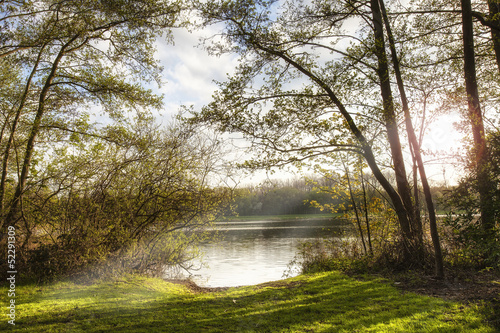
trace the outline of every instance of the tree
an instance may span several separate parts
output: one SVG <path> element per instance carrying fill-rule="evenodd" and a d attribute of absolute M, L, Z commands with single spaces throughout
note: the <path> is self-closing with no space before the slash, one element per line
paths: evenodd
<path fill-rule="evenodd" d="M 471 125 L 474 143 L 472 148 L 474 157 L 473 166 L 476 171 L 480 201 L 481 218 L 484 229 L 487 231 L 494 229 L 495 225 L 494 216 L 494 207 L 492 199 L 493 193 L 495 189 L 492 180 L 489 175 L 488 164 L 489 155 L 486 145 L 486 136 L 480 102 L 476 74 L 476 66 L 474 44 L 473 24 L 471 3 L 470 0 L 461 0 L 462 12 L 463 43 L 464 57 L 464 73 L 469 115 L 469 121 Z"/>
<path fill-rule="evenodd" d="M 488 268 L 498 269 L 500 262 L 500 229 L 497 224 L 492 230 L 485 230 L 483 224 L 479 223 L 478 214 L 481 210 L 481 199 L 478 194 L 480 185 L 474 169 L 469 169 L 467 174 L 459 181 L 458 185 L 444 191 L 443 201 L 450 213 L 443 223 L 452 231 L 447 234 L 449 244 L 455 255 L 454 260 L 459 264 L 470 266 L 481 269 Z M 491 178 L 495 184 L 498 184 L 500 173 L 500 136 L 498 130 L 490 132 L 486 138 L 489 155 L 488 168 Z M 493 214 L 496 224 L 500 215 L 499 207 L 500 193 L 498 186 L 491 194 L 490 200 L 493 208 Z"/>
<path fill-rule="evenodd" d="M 67 136 L 79 131 L 78 123 L 72 123 L 71 119 L 82 119 L 85 108 L 100 107 L 112 119 L 118 120 L 124 117 L 125 110 L 136 110 L 161 107 L 160 98 L 141 86 L 138 82 L 159 81 L 159 67 L 153 56 L 155 39 L 175 24 L 180 8 L 176 2 L 152 1 L 55 1 L 49 0 L 26 3 L 3 1 L 1 24 L 9 29 L 1 32 L 1 59 L 18 67 L 23 78 L 10 117 L 5 117 L 4 127 L 8 129 L 9 138 L 3 152 L 1 193 L 3 222 L 2 227 L 2 240 L 7 226 L 15 226 L 21 217 L 20 208 L 27 185 L 39 136 L 45 133 L 59 132 Z M 6 201 L 5 190 L 12 144 L 17 138 L 22 138 L 22 157 L 19 171 L 13 196 Z M 30 125 L 20 134 L 18 124 L 23 117 Z"/>
<path fill-rule="evenodd" d="M 488 4 L 489 14 L 490 20 L 494 25 L 494 27 L 491 27 L 491 36 L 495 54 L 497 66 L 500 72 L 500 3 L 496 0 L 487 0 Z"/>
<path fill-rule="evenodd" d="M 488 130 L 485 126 L 485 119 L 489 118 L 487 109 L 496 110 L 497 106 L 498 95 L 496 87 L 498 82 L 498 68 L 497 39 L 500 28 L 497 23 L 498 17 L 495 12 L 497 7 L 496 1 L 459 1 L 438 3 L 434 2 L 422 3 L 420 9 L 412 13 L 429 17 L 426 23 L 427 27 L 432 27 L 432 34 L 422 31 L 416 35 L 428 35 L 416 39 L 425 43 L 427 47 L 436 46 L 435 51 L 430 58 L 435 62 L 447 67 L 450 82 L 456 81 L 444 94 L 443 99 L 448 99 L 449 107 L 462 109 L 466 105 L 464 112 L 466 121 L 471 129 L 472 138 L 470 147 L 472 151 L 469 167 L 474 169 L 479 182 L 478 193 L 481 198 L 481 220 L 486 231 L 494 227 L 493 217 L 493 208 L 490 198 L 494 189 L 493 180 L 488 175 L 488 151 L 485 138 Z M 475 19 L 480 23 L 473 27 Z"/>
<path fill-rule="evenodd" d="M 328 209 L 334 212 L 343 211 L 348 214 L 354 212 L 355 220 L 365 255 L 369 253 L 373 256 L 373 248 L 371 238 L 369 215 L 369 210 L 364 178 L 362 170 L 364 166 L 361 160 L 361 156 L 357 156 L 357 162 L 353 162 L 352 156 L 347 153 L 338 153 L 337 156 L 331 156 L 331 159 L 339 161 L 342 166 L 344 174 L 340 174 L 316 166 L 316 172 L 319 172 L 332 183 L 330 186 L 319 186 L 320 191 L 330 194 L 333 199 L 341 202 L 336 204 L 327 203 L 315 200 L 310 202 L 310 204 L 322 210 Z M 364 215 L 365 220 L 363 226 L 362 215 Z M 356 169 L 351 172 L 351 168 Z M 366 231 L 366 241 L 364 235 Z M 368 248 L 365 244 L 368 243 Z"/>
<path fill-rule="evenodd" d="M 37 184 L 26 191 L 23 197 L 23 223 L 16 228 L 19 244 L 17 258 L 18 266 L 23 268 L 23 274 L 39 278 L 50 278 L 72 274 L 98 275 L 133 270 L 147 274 L 161 275 L 167 265 L 179 265 L 189 270 L 189 262 L 197 254 L 196 247 L 200 240 L 213 239 L 213 221 L 228 211 L 231 200 L 230 189 L 215 181 L 220 158 L 215 152 L 220 149 L 220 142 L 198 133 L 196 129 L 188 126 L 159 129 L 152 117 L 142 117 L 134 121 L 118 125 L 111 125 L 101 131 L 102 136 L 113 137 L 113 142 L 108 142 L 96 137 L 80 136 L 67 145 L 58 147 L 40 162 L 41 171 L 36 175 Z"/>
<path fill-rule="evenodd" d="M 262 1 L 236 1 L 232 2 L 203 4 L 199 6 L 208 23 L 225 22 L 224 38 L 227 44 L 218 44 L 212 50 L 240 51 L 243 60 L 236 74 L 223 84 L 213 103 L 197 115 L 196 121 L 215 123 L 219 130 L 242 133 L 251 140 L 259 157 L 246 165 L 272 166 L 301 162 L 314 157 L 338 151 L 349 151 L 362 154 L 371 170 L 388 195 L 398 217 L 407 259 L 415 262 L 421 259 L 421 232 L 417 225 L 410 187 L 407 178 L 398 129 L 398 123 L 389 80 L 389 72 L 381 14 L 378 1 L 362 2 L 316 2 L 308 6 L 298 2 L 287 2 L 274 20 L 269 11 L 269 3 Z M 383 137 L 389 146 L 397 185 L 397 191 L 384 175 L 374 154 L 375 143 Z M 346 20 L 355 18 L 366 21 L 367 25 L 354 34 L 346 34 L 341 29 Z M 380 135 L 380 125 L 384 126 L 385 135 Z M 352 42 L 346 48 L 344 38 Z"/>
<path fill-rule="evenodd" d="M 432 197 L 430 186 L 427 177 L 420 150 L 421 146 L 418 140 L 413 126 L 408 104 L 405 87 L 403 81 L 398 57 L 395 45 L 395 41 L 385 7 L 384 0 L 379 0 L 381 12 L 388 36 L 395 76 L 400 94 L 405 121 L 406 129 L 410 145 L 412 156 L 420 175 L 426 203 L 428 209 L 431 235 L 434 248 L 435 260 L 435 275 L 440 278 L 444 277 L 443 259 L 437 226 L 436 214 Z M 418 192 L 415 191 L 414 199 L 416 208 L 414 208 L 417 231 L 420 237 L 423 237 L 421 220 L 418 215 Z M 417 190 L 417 184 L 415 180 L 414 186 Z M 382 59 L 383 62 L 388 59 Z"/>

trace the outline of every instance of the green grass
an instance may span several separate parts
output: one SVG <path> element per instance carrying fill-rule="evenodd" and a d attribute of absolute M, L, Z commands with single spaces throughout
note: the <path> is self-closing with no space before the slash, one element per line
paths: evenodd
<path fill-rule="evenodd" d="M 182 286 L 156 279 L 140 277 L 130 277 L 115 281 L 91 285 L 63 282 L 41 286 L 29 285 L 16 287 L 16 326 L 11 326 L 5 318 L 0 325 L 0 331 L 25 332 L 232 332 L 496 332 L 493 328 L 487 326 L 479 306 L 470 306 L 402 292 L 391 286 L 376 279 L 355 280 L 337 272 L 304 275 L 286 280 L 255 286 L 232 288 L 224 291 L 208 293 L 195 293 Z M 1 293 L 6 296 L 6 288 L 1 288 Z M 5 301 L 1 308 L 6 312 Z"/>

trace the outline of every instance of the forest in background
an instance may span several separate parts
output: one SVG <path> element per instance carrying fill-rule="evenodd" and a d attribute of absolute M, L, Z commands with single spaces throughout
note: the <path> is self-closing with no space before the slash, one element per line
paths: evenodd
<path fill-rule="evenodd" d="M 382 204 L 387 201 L 380 194 L 381 189 L 376 187 L 376 180 L 367 178 L 366 183 L 370 182 L 369 188 L 364 194 L 360 183 L 352 184 L 353 199 L 350 195 L 348 184 L 341 185 L 330 179 L 319 179 L 269 180 L 260 185 L 239 187 L 234 190 L 233 216 L 285 215 L 339 213 L 347 216 L 354 215 L 354 208 L 363 210 L 364 198 L 370 205 L 370 209 L 374 211 L 381 211 L 390 208 Z M 432 189 L 433 199 L 436 203 L 437 212 L 443 214 L 448 210 L 445 203 L 447 194 L 452 193 L 453 186 L 434 186 Z M 339 177 L 338 182 L 343 178 L 345 183 L 347 178 L 345 174 Z M 420 206 L 423 215 L 426 211 Z M 354 206 L 352 199 L 356 202 Z"/>

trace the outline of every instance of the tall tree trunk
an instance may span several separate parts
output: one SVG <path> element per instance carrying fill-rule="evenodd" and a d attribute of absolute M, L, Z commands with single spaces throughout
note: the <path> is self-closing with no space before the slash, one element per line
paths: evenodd
<path fill-rule="evenodd" d="M 378 59 L 378 74 L 380 82 L 384 113 L 384 118 L 393 161 L 395 171 L 397 187 L 406 211 L 410 225 L 410 233 L 404 236 L 411 242 L 410 254 L 414 259 L 416 255 L 421 259 L 423 255 L 423 245 L 421 241 L 421 231 L 416 222 L 414 206 L 412 199 L 411 189 L 408 182 L 407 177 L 397 123 L 391 86 L 389 79 L 389 70 L 387 56 L 385 50 L 385 40 L 382 22 L 383 22 L 380 8 L 378 0 L 371 0 L 372 20 L 374 30 L 375 48 L 375 52 Z"/>
<path fill-rule="evenodd" d="M 470 0 L 461 0 L 464 56 L 464 73 L 469 112 L 468 114 L 472 129 L 473 138 L 474 142 L 473 149 L 474 158 L 473 165 L 475 169 L 478 187 L 482 224 L 484 231 L 488 232 L 495 227 L 493 202 L 491 199 L 494 189 L 492 186 L 495 183 L 490 181 L 488 170 L 488 153 L 486 145 L 485 133 L 479 97 L 476 73 L 473 26 L 472 12 Z"/>
<path fill-rule="evenodd" d="M 429 213 L 429 221 L 431 237 L 433 244 L 435 256 L 435 273 L 438 278 L 444 278 L 444 269 L 442 253 L 439 236 L 437 228 L 437 222 L 434 205 L 422 158 L 420 151 L 420 146 L 416 136 L 414 128 L 412 123 L 407 100 L 405 88 L 403 82 L 396 50 L 395 43 L 383 0 L 379 0 L 388 36 L 393 65 L 395 72 L 398 88 L 400 92 L 408 137 L 411 145 L 413 156 L 416 161 L 420 176 L 427 208 Z M 423 229 L 420 218 L 417 222 L 419 237 L 423 237 Z M 414 184 L 416 192 L 418 190 L 416 184 Z M 418 197 L 418 191 L 414 196 Z M 415 172 L 413 177 L 416 177 Z"/>
<path fill-rule="evenodd" d="M 500 4 L 499 0 L 488 0 L 489 13 L 490 19 L 495 25 L 500 26 Z M 500 71 L 500 31 L 496 29 L 491 28 L 491 32 L 494 51 L 495 53 L 498 70 Z"/>

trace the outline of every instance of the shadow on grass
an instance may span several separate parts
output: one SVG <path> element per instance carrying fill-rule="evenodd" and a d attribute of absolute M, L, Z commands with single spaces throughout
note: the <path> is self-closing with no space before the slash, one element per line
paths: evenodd
<path fill-rule="evenodd" d="M 492 301 L 491 300 L 491 304 L 484 305 L 480 310 L 481 310 L 481 314 L 486 318 L 487 318 L 487 322 L 497 330 L 497 332 L 500 332 L 500 294 L 497 296 L 499 297 Z"/>
<path fill-rule="evenodd" d="M 218 293 L 168 293 L 149 290 L 139 285 L 127 286 L 114 290 L 112 286 L 103 292 L 100 288 L 63 291 L 44 299 L 30 301 L 46 307 L 43 311 L 31 311 L 28 303 L 26 307 L 27 315 L 20 313 L 15 329 L 37 332 L 327 332 L 489 332 L 496 332 L 492 328 L 485 326 L 480 311 L 434 298 L 405 294 L 390 286 L 374 280 L 362 281 L 354 280 L 337 273 L 329 273 L 311 276 L 303 276 L 274 284 L 231 289 Z M 66 301 L 64 309 L 57 309 L 57 299 Z"/>

